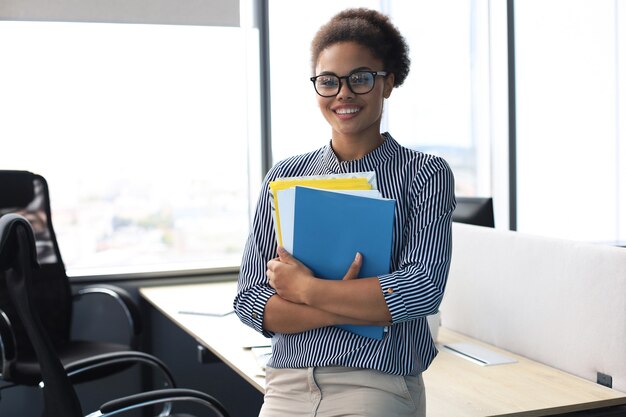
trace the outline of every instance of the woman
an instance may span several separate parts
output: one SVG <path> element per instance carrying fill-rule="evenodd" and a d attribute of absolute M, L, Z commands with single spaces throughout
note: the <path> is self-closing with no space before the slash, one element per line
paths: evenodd
<path fill-rule="evenodd" d="M 241 321 L 272 338 L 272 355 L 266 373 L 266 395 L 260 416 L 425 416 L 425 392 L 421 375 L 436 355 L 436 349 L 427 326 L 426 316 L 436 312 L 443 296 L 451 255 L 451 214 L 455 207 L 453 175 L 447 163 L 440 158 L 402 147 L 389 133 L 380 133 L 384 100 L 390 97 L 393 88 L 401 85 L 409 72 L 408 48 L 402 36 L 385 15 L 366 9 L 349 9 L 338 14 L 319 30 L 312 43 L 313 84 L 321 113 L 331 127 L 331 142 L 320 149 L 279 162 L 266 174 L 240 272 L 235 308 Z M 391 274 L 356 279 L 362 260 L 359 253 L 342 280 L 326 280 L 314 277 L 307 267 L 277 245 L 272 221 L 269 182 L 279 177 L 374 171 L 382 197 L 396 199 L 391 267 Z M 337 324 L 388 324 L 388 330 L 382 340 L 362 337 L 338 328 Z"/>

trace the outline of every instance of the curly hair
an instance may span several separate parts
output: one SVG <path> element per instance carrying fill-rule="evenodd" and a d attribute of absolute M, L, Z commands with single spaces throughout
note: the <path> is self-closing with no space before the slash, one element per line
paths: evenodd
<path fill-rule="evenodd" d="M 401 86 L 409 72 L 410 65 L 409 50 L 407 43 L 397 28 L 393 25 L 388 17 L 377 11 L 364 8 L 354 8 L 345 10 L 337 14 L 327 23 L 320 28 L 312 41 L 311 47 L 312 69 L 313 76 L 320 53 L 325 49 L 339 42 L 354 42 L 369 49 L 375 57 L 383 62 L 385 71 L 393 73 L 395 77 L 395 86 Z"/>

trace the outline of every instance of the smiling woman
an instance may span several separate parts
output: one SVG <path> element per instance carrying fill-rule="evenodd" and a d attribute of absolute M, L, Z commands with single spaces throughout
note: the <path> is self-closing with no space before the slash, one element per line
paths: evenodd
<path fill-rule="evenodd" d="M 312 43 L 313 87 L 307 94 L 315 94 L 320 111 L 328 123 L 331 141 L 320 137 L 321 147 L 277 162 L 265 176 L 241 268 L 235 310 L 241 321 L 268 337 L 272 337 L 272 356 L 267 364 L 265 400 L 259 416 L 273 417 L 358 415 L 363 417 L 387 415 L 417 417 L 425 415 L 425 393 L 422 376 L 437 353 L 425 316 L 435 313 L 442 298 L 450 262 L 451 248 L 451 216 L 455 206 L 454 179 L 450 167 L 442 158 L 404 147 L 387 132 L 381 132 L 384 103 L 404 80 L 409 70 L 408 50 L 405 41 L 388 16 L 371 9 L 358 8 L 341 11 L 320 28 Z M 309 176 L 353 174 L 374 171 L 380 196 L 394 202 L 393 241 L 389 267 L 376 272 L 360 268 L 368 260 L 354 247 L 354 261 L 345 271 L 333 276 L 317 275 L 305 261 L 277 246 L 273 223 L 271 185 L 276 179 Z M 341 325 L 370 325 L 387 327 L 384 336 L 374 339 L 337 328 Z"/>

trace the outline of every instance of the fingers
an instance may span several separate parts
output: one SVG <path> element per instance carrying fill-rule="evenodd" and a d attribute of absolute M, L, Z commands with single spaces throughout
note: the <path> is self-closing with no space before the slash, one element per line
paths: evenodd
<path fill-rule="evenodd" d="M 360 269 L 362 265 L 362 256 L 358 251 L 357 253 L 354 260 L 348 269 L 346 273 L 343 278 L 343 280 L 348 280 L 355 279 L 357 278 L 360 271 Z"/>
<path fill-rule="evenodd" d="M 296 259 L 285 249 L 281 246 L 278 246 L 277 249 L 278 258 L 283 262 L 288 263 L 292 263 L 288 261 L 291 261 Z"/>
<path fill-rule="evenodd" d="M 277 259 L 282 262 L 287 264 L 300 267 L 304 267 L 304 265 L 290 253 L 287 250 L 280 246 L 278 246 L 277 249 L 278 258 Z"/>
<path fill-rule="evenodd" d="M 266 265 L 266 275 L 268 279 L 268 283 L 272 288 L 277 289 L 276 284 L 277 280 L 281 276 L 285 276 L 285 274 L 291 275 L 292 271 L 293 266 L 290 266 L 289 263 L 294 264 L 297 262 L 288 252 L 284 251 L 284 258 L 278 257 L 269 260 Z M 287 262 L 288 258 L 292 258 L 293 262 Z"/>
<path fill-rule="evenodd" d="M 275 274 L 275 270 L 280 262 L 279 258 L 274 258 L 270 260 L 269 260 L 266 265 L 266 275 L 268 279 L 268 284 L 269 282 L 270 286 L 274 288 L 273 279 Z"/>

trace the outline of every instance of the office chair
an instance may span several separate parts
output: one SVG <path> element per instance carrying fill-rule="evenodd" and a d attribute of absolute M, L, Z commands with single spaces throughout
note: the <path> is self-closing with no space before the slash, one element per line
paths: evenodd
<path fill-rule="evenodd" d="M 54 345 L 46 330 L 33 298 L 33 272 L 39 267 L 33 230 L 30 224 L 24 217 L 17 214 L 8 214 L 0 218 L 0 279 L 4 281 L 10 298 L 16 307 L 17 314 L 24 326 L 25 332 L 31 342 L 41 370 L 44 401 L 44 416 L 49 417 L 78 417 L 83 415 L 80 403 L 66 370 L 56 354 Z M 140 408 L 162 404 L 166 405 L 159 416 L 170 415 L 171 403 L 175 401 L 197 402 L 207 407 L 217 417 L 228 417 L 228 413 L 221 403 L 210 395 L 194 390 L 174 388 L 145 392 L 110 401 L 101 406 L 97 412 L 89 416 L 109 416 Z M 81 369 L 90 366 L 98 366 L 102 364 L 98 357 L 86 360 L 77 367 Z M 124 360 L 124 351 L 108 356 L 109 361 Z M 139 358 L 151 356 L 138 352 L 129 352 Z M 168 374 L 170 385 L 174 386 L 173 378 Z"/>
<path fill-rule="evenodd" d="M 28 219 L 34 230 L 37 260 L 40 266 L 32 275 L 32 297 L 41 314 L 41 320 L 60 359 L 63 364 L 77 363 L 95 357 L 105 358 L 108 353 L 135 351 L 141 331 L 139 309 L 127 292 L 114 286 L 100 284 L 86 286 L 73 295 L 52 225 L 47 181 L 41 176 L 25 171 L 12 171 L 0 170 L 0 218 L 12 213 L 17 213 Z M 41 381 L 41 369 L 16 308 L 7 293 L 8 289 L 4 280 L 0 280 L 0 342 L 1 378 L 5 383 L 0 390 L 18 385 L 35 386 Z M 103 294 L 112 297 L 128 319 L 130 340 L 127 344 L 71 339 L 72 304 L 75 300 L 92 294 Z M 106 367 L 94 366 L 75 372 L 71 379 L 73 383 L 90 381 L 119 372 L 132 366 L 130 362 L 121 361 L 111 363 Z"/>
<path fill-rule="evenodd" d="M 489 197 L 456 197 L 457 205 L 452 215 L 452 220 L 455 222 L 487 227 L 495 228 L 493 204 L 493 198 Z"/>

